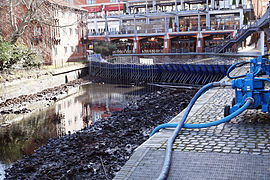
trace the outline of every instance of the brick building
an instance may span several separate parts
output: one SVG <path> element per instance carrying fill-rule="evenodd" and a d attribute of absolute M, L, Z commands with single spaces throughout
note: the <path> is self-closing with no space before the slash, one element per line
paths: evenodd
<path fill-rule="evenodd" d="M 86 49 L 85 40 L 87 37 L 87 28 L 86 24 L 87 16 L 87 11 L 63 0 L 46 0 L 42 6 L 39 14 L 37 15 L 39 19 L 31 21 L 27 26 L 23 27 L 25 29 L 17 41 L 26 45 L 37 52 L 43 59 L 44 64 L 56 65 L 70 61 L 78 61 L 84 59 L 86 56 Z M 10 23 L 10 13 L 8 13 L 9 1 L 4 1 L 1 5 L 0 13 L 1 17 L 6 17 L 1 20 L 0 26 L 1 34 L 5 39 L 9 40 L 13 33 Z M 13 11 L 17 18 L 15 20 L 15 27 L 20 25 L 20 18 L 24 17 L 27 8 L 23 5 L 13 7 Z M 43 13 L 41 18 L 40 13 Z"/>

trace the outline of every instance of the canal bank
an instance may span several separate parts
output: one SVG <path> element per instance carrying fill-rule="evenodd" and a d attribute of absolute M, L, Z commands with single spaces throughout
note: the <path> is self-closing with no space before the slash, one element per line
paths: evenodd
<path fill-rule="evenodd" d="M 173 151 L 171 168 L 167 179 L 185 179 L 189 180 L 200 179 L 270 179 L 269 169 L 270 165 L 270 143 L 269 139 L 270 133 L 270 118 L 268 114 L 260 112 L 260 110 L 248 110 L 230 121 L 221 125 L 200 129 L 183 129 L 177 137 L 173 145 Z M 174 129 L 169 128 L 161 130 L 136 149 L 134 153 L 130 159 L 115 177 L 114 180 L 132 179 L 136 180 L 145 179 L 157 179 L 161 171 L 163 165 L 165 154 L 166 144 Z M 223 118 L 224 108 L 225 105 L 230 105 L 235 93 L 232 88 L 216 88 L 210 90 L 198 99 L 190 113 L 186 123 L 195 124 L 203 123 L 217 120 Z M 185 110 L 170 121 L 170 123 L 177 123 L 182 119 Z M 243 69 L 236 74 L 245 74 L 247 69 Z M 224 81 L 229 81 L 226 77 Z"/>
<path fill-rule="evenodd" d="M 6 81 L 2 81 L 0 84 L 0 126 L 5 126 L 15 120 L 20 120 L 19 114 L 23 114 L 31 112 L 45 108 L 53 104 L 57 99 L 61 99 L 78 91 L 78 86 L 90 82 L 88 75 L 88 66 L 83 64 L 79 64 L 61 68 L 49 70 L 42 69 L 30 71 L 32 70 L 24 70 L 17 73 L 10 77 L 6 77 Z M 17 76 L 24 77 L 19 79 L 16 79 Z"/>
<path fill-rule="evenodd" d="M 55 69 L 42 69 L 24 70 L 11 72 L 1 76 L 2 80 L 0 84 L 0 102 L 22 95 L 34 94 L 41 91 L 45 89 L 52 88 L 80 78 L 88 74 L 88 64 L 69 65 L 71 66 Z M 11 76 L 12 78 L 8 77 Z"/>

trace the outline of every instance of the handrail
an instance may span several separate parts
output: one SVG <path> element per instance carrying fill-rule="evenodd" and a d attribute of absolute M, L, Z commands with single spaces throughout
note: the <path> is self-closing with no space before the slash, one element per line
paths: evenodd
<path fill-rule="evenodd" d="M 231 34 L 223 40 L 226 42 L 223 47 L 221 47 L 218 51 L 218 52 L 225 50 L 225 49 L 229 44 L 234 42 L 238 40 L 239 38 L 240 37 L 245 33 L 251 29 L 256 28 L 260 28 L 261 25 L 266 21 L 270 21 L 270 8 L 268 8 L 266 12 L 261 19 L 257 20 L 258 21 L 253 21 L 250 23 L 243 26 L 242 28 L 238 29 L 234 37 L 233 34 Z"/>

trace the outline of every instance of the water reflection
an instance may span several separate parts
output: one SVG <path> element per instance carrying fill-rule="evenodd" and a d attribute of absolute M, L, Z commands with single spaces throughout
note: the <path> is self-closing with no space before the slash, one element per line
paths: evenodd
<path fill-rule="evenodd" d="M 95 121 L 101 118 L 105 118 L 111 115 L 112 112 L 121 110 L 125 107 L 127 103 L 140 95 L 153 90 L 141 87 L 109 85 L 89 84 L 90 85 L 81 86 L 79 92 L 76 94 L 68 97 L 55 103 L 55 105 L 41 111 L 26 115 L 22 121 L 15 123 L 8 127 L 0 128 L 0 175 L 3 174 L 3 169 L 8 165 L 20 158 L 24 155 L 28 155 L 33 153 L 35 149 L 46 143 L 48 139 L 64 135 L 65 134 L 72 133 L 88 126 Z"/>

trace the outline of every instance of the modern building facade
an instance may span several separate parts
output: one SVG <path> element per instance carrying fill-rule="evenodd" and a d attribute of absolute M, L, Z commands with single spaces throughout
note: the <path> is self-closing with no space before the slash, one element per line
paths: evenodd
<path fill-rule="evenodd" d="M 172 53 L 195 52 L 214 52 L 223 45 L 225 39 L 233 36 L 236 32 L 247 24 L 261 17 L 266 9 L 268 3 L 264 0 L 130 0 L 119 1 L 111 0 L 74 0 L 74 4 L 76 4 L 83 8 L 87 9 L 89 13 L 88 24 L 88 31 L 89 29 L 88 39 L 92 41 L 97 40 L 101 40 L 110 41 L 117 44 L 118 50 L 114 53 L 125 53 L 129 54 L 134 53 Z"/>

